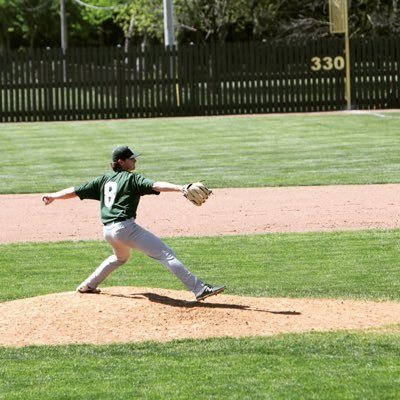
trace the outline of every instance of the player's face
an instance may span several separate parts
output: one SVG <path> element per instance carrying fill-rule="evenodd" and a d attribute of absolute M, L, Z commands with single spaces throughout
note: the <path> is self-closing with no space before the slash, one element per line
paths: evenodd
<path fill-rule="evenodd" d="M 127 171 L 131 171 L 135 170 L 136 160 L 137 159 L 132 159 L 128 158 L 124 160 L 119 160 L 120 164 L 123 169 Z"/>
<path fill-rule="evenodd" d="M 137 159 L 130 159 L 126 160 L 129 161 L 128 166 L 128 170 L 131 171 L 135 170 L 136 160 Z"/>

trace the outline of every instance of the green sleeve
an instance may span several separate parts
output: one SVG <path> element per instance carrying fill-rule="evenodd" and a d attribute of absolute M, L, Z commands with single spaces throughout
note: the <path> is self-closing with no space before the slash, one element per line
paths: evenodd
<path fill-rule="evenodd" d="M 159 194 L 159 192 L 153 190 L 153 187 L 154 181 L 148 178 L 145 178 L 143 175 L 139 174 L 135 174 L 135 182 L 138 192 L 140 196 L 152 194 Z"/>
<path fill-rule="evenodd" d="M 102 179 L 104 177 L 98 177 L 98 178 L 74 188 L 75 192 L 81 200 L 86 199 L 100 200 L 100 195 Z"/>

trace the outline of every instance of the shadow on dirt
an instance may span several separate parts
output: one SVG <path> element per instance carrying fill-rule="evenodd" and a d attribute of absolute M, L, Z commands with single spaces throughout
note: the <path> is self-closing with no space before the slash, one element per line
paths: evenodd
<path fill-rule="evenodd" d="M 261 312 L 273 314 L 288 315 L 301 315 L 301 313 L 296 311 L 276 311 L 259 309 L 250 307 L 246 305 L 235 304 L 219 303 L 211 303 L 195 301 L 189 301 L 171 298 L 171 297 L 161 295 L 154 293 L 147 292 L 145 293 L 136 293 L 131 295 L 121 294 L 105 294 L 110 296 L 117 297 L 136 299 L 140 299 L 147 298 L 151 302 L 157 303 L 173 307 L 182 308 L 199 308 L 222 309 L 232 309 L 255 312 Z"/>

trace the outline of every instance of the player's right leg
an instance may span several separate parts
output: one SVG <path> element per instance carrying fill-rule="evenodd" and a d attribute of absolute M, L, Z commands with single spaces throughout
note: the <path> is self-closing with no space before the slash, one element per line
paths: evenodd
<path fill-rule="evenodd" d="M 127 262 L 130 257 L 130 247 L 122 243 L 116 238 L 116 234 L 118 227 L 114 225 L 115 226 L 108 226 L 104 227 L 104 237 L 113 248 L 114 254 L 104 260 L 99 266 L 76 290 L 82 293 L 98 293 L 99 291 L 97 288 L 109 275 L 119 267 Z"/>

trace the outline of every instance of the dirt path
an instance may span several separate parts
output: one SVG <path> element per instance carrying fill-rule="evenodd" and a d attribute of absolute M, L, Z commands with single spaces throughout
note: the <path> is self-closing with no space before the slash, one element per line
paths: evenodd
<path fill-rule="evenodd" d="M 82 295 L 70 292 L 0 303 L 0 346 L 22 346 L 34 344 L 54 344 L 87 343 L 101 344 L 156 340 L 162 341 L 193 337 L 270 335 L 289 332 L 324 331 L 343 329 L 377 328 L 390 324 L 400 324 L 400 302 L 371 302 L 346 300 L 259 298 L 229 296 L 229 277 L 225 277 L 228 287 L 226 294 L 211 298 L 202 303 L 194 302 L 192 294 L 186 291 L 125 287 L 105 287 L 100 295 Z M 210 236 L 261 233 L 400 228 L 400 185 L 372 185 L 368 186 L 338 186 L 249 189 L 219 189 L 207 204 L 197 209 L 177 194 L 165 194 L 143 198 L 139 210 L 138 222 L 160 236 Z M 102 239 L 96 202 L 73 200 L 57 202 L 46 208 L 40 203 L 40 195 L 17 195 L 13 196 L 0 196 L 0 218 L 2 225 L 0 243 L 43 241 Z"/>
<path fill-rule="evenodd" d="M 181 196 L 174 193 L 165 193 L 159 196 L 148 196 L 143 198 L 139 207 L 137 222 L 162 237 L 175 236 L 209 236 L 262 233 L 369 229 L 374 228 L 400 228 L 400 185 L 388 184 L 386 185 L 298 187 L 282 188 L 217 189 L 209 202 L 200 207 L 195 207 Z M 0 243 L 6 243 L 28 241 L 46 241 L 102 239 L 102 229 L 99 219 L 98 202 L 77 200 L 59 201 L 45 208 L 40 200 L 40 195 L 0 195 L 0 219 L 2 226 L 0 234 Z"/>

